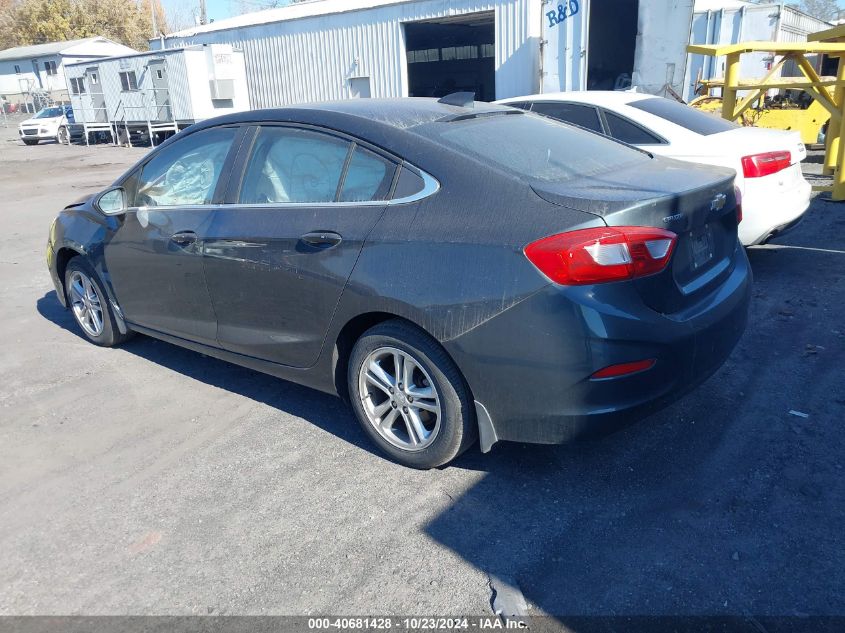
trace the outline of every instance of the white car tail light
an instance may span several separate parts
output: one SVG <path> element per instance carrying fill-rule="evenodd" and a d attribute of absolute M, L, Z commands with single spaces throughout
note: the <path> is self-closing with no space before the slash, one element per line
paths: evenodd
<path fill-rule="evenodd" d="M 741 159 L 743 170 L 743 174 L 745 178 L 753 178 L 766 176 L 780 171 L 787 168 L 791 165 L 791 152 L 787 151 L 776 151 L 753 155 L 746 156 Z"/>

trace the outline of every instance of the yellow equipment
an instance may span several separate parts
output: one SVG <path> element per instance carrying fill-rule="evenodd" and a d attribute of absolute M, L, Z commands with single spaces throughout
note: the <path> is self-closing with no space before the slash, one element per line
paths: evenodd
<path fill-rule="evenodd" d="M 722 84 L 721 116 L 727 120 L 738 121 L 756 104 L 760 103 L 770 89 L 780 89 L 806 91 L 830 116 L 825 141 L 826 150 L 825 161 L 826 170 L 833 173 L 833 188 L 816 188 L 832 191 L 832 199 L 838 201 L 845 200 L 845 144 L 840 140 L 845 128 L 841 124 L 845 110 L 845 25 L 811 35 L 809 42 L 749 42 L 727 45 L 690 45 L 687 50 L 691 53 L 725 58 L 725 77 Z M 739 76 L 741 54 L 766 52 L 780 58 L 762 79 L 741 80 Z M 820 77 L 813 66 L 806 58 L 806 54 L 823 54 L 838 59 L 837 77 Z M 784 78 L 776 76 L 779 70 L 787 60 L 793 60 L 804 77 Z M 746 91 L 745 95 L 740 98 L 739 91 Z"/>
<path fill-rule="evenodd" d="M 790 103 L 775 104 L 771 103 L 756 104 L 743 113 L 741 122 L 745 126 L 752 126 L 773 129 L 800 131 L 802 142 L 806 145 L 813 145 L 823 142 L 824 129 L 831 116 L 829 112 L 818 101 L 812 100 L 808 107 L 804 108 Z M 723 82 L 718 80 L 706 80 L 700 82 L 701 90 L 707 92 L 689 102 L 690 106 L 709 112 L 722 113 L 722 98 L 708 94 L 711 89 L 723 87 Z"/>

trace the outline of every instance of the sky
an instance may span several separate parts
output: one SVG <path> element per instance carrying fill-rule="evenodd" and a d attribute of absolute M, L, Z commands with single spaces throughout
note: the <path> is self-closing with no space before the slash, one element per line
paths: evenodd
<path fill-rule="evenodd" d="M 206 0 L 208 17 L 213 20 L 219 20 L 246 12 L 255 11 L 273 6 L 281 6 L 290 2 L 287 0 Z M 193 16 L 198 14 L 199 0 L 162 0 L 168 15 L 172 15 L 180 26 L 187 27 L 194 23 Z M 837 0 L 839 7 L 845 11 L 845 0 Z M 769 0 L 773 2 L 778 0 Z"/>
<path fill-rule="evenodd" d="M 219 20 L 246 12 L 256 11 L 276 5 L 281 6 L 288 3 L 283 0 L 234 0 L 206 0 L 208 17 L 212 20 Z M 199 0 L 162 0 L 167 15 L 173 17 L 169 21 L 179 26 L 188 26 L 194 23 L 192 18 L 199 13 Z"/>

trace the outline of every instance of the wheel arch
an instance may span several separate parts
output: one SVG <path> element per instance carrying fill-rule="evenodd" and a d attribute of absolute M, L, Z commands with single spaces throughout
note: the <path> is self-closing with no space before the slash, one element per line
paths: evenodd
<path fill-rule="evenodd" d="M 65 283 L 66 270 L 71 261 L 77 257 L 82 257 L 90 268 L 103 288 L 111 311 L 117 324 L 119 332 L 124 335 L 129 331 L 122 313 L 109 283 L 104 278 L 103 271 L 87 258 L 87 253 L 69 246 L 62 246 L 56 253 L 56 272 L 57 280 L 60 285 L 63 296 L 60 300 L 64 306 L 68 308 L 67 297 L 67 291 Z"/>
<path fill-rule="evenodd" d="M 472 399 L 472 391 L 463 371 L 453 357 L 433 333 L 418 323 L 406 316 L 384 311 L 373 311 L 359 314 L 347 321 L 337 334 L 332 351 L 332 376 L 337 394 L 345 401 L 349 401 L 347 382 L 348 365 L 352 350 L 357 340 L 369 329 L 381 323 L 393 320 L 402 321 L 423 332 L 436 342 L 457 368 Z"/>
<path fill-rule="evenodd" d="M 58 280 L 61 285 L 62 291 L 66 298 L 65 277 L 68 264 L 75 257 L 80 256 L 84 256 L 84 253 L 71 247 L 63 246 L 56 253 L 56 271 Z"/>

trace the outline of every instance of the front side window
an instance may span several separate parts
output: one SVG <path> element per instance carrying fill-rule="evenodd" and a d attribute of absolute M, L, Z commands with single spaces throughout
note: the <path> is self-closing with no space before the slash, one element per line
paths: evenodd
<path fill-rule="evenodd" d="M 132 206 L 169 206 L 210 204 L 213 200 L 215 190 L 230 148 L 237 132 L 237 128 L 217 128 L 193 133 L 160 151 L 155 157 L 143 166 L 136 183 L 132 185 Z"/>
<path fill-rule="evenodd" d="M 531 109 L 534 112 L 548 116 L 561 121 L 571 123 L 598 133 L 604 133 L 601 124 L 596 108 L 591 106 L 569 103 L 534 103 Z"/>
<path fill-rule="evenodd" d="M 624 118 L 607 111 L 605 111 L 605 119 L 607 123 L 610 136 L 623 142 L 634 145 L 661 144 L 661 139 L 639 126 Z"/>
<path fill-rule="evenodd" d="M 138 88 L 136 75 L 134 71 L 124 71 L 119 73 L 121 83 L 122 91 L 134 91 Z"/>
<path fill-rule="evenodd" d="M 291 203 L 328 203 L 336 200 L 341 177 L 351 145 L 350 142 L 325 134 L 304 129 L 279 127 L 261 128 L 248 164 L 239 199 L 242 204 Z"/>

